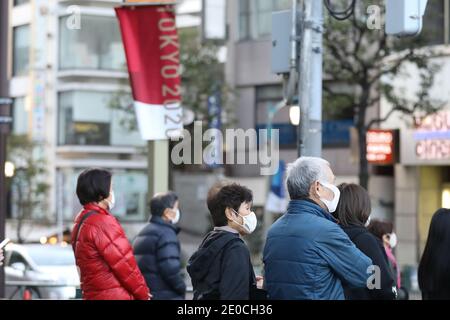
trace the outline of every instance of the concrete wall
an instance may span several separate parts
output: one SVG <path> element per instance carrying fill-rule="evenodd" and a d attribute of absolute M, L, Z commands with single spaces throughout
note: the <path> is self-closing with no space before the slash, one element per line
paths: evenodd
<path fill-rule="evenodd" d="M 419 191 L 419 181 L 420 173 L 417 167 L 407 167 L 400 165 L 395 165 L 395 221 L 396 231 L 398 238 L 398 245 L 396 249 L 396 256 L 401 267 L 408 265 L 416 265 L 418 262 L 418 231 L 417 210 L 419 203 L 418 195 Z"/>

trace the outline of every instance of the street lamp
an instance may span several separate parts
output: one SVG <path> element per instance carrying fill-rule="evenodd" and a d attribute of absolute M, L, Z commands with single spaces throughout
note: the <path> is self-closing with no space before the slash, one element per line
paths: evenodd
<path fill-rule="evenodd" d="M 6 177 L 8 178 L 12 178 L 14 175 L 15 171 L 15 167 L 13 163 L 9 161 L 8 161 L 6 162 L 5 163 L 4 172 Z"/>
<path fill-rule="evenodd" d="M 292 105 L 294 106 L 290 106 L 289 115 L 291 124 L 295 126 L 298 126 L 300 123 L 300 107 L 297 105 Z"/>

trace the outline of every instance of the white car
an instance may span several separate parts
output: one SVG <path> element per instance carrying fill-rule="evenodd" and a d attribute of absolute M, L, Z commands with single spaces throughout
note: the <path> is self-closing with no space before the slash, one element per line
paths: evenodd
<path fill-rule="evenodd" d="M 55 300 L 64 299 L 72 299 L 76 298 L 76 289 L 80 287 L 80 282 L 73 252 L 71 246 L 52 245 L 30 244 L 23 245 L 9 244 L 5 249 L 5 275 L 6 285 L 5 289 L 6 297 L 10 299 L 22 299 L 24 290 L 27 289 L 31 295 L 31 299 L 51 299 Z"/>

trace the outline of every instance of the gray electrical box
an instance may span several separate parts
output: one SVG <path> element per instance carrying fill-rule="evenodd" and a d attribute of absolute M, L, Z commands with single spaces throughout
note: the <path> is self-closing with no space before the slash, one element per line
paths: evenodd
<path fill-rule="evenodd" d="M 423 26 L 423 17 L 425 13 L 427 4 L 427 0 L 386 0 L 386 34 L 402 37 L 419 35 Z"/>
<path fill-rule="evenodd" d="M 290 69 L 291 44 L 292 22 L 292 10 L 283 11 L 277 12 L 272 13 L 272 52 L 271 67 L 272 73 L 278 74 L 289 73 Z"/>

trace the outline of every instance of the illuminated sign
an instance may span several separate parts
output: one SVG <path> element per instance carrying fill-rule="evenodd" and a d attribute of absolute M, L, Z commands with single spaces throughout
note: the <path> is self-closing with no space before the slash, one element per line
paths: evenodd
<path fill-rule="evenodd" d="M 414 139 L 416 143 L 415 148 L 417 157 L 422 160 L 435 160 L 450 159 L 450 111 L 443 111 L 431 115 L 424 118 L 414 133 Z"/>
<path fill-rule="evenodd" d="M 394 130 L 368 130 L 366 137 L 366 156 L 369 163 L 381 165 L 392 165 L 397 161 L 396 157 L 397 153 L 396 150 L 398 138 L 398 131 Z"/>
<path fill-rule="evenodd" d="M 176 0 L 126 0 L 125 3 L 125 4 L 129 4 L 146 5 L 151 5 L 170 4 L 176 4 Z"/>

